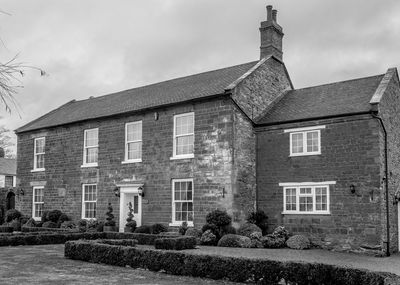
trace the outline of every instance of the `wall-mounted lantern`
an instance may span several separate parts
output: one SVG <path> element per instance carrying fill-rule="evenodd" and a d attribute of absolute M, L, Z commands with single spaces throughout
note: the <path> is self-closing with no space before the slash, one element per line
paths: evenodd
<path fill-rule="evenodd" d="M 116 197 L 120 197 L 120 188 L 117 186 L 116 186 L 113 188 L 113 192 Z"/>
<path fill-rule="evenodd" d="M 351 194 L 355 194 L 356 191 L 355 186 L 356 185 L 352 184 L 350 186 L 350 190 Z"/>
<path fill-rule="evenodd" d="M 144 190 L 142 186 L 141 186 L 139 187 L 138 188 L 138 194 L 142 197 L 144 197 Z"/>

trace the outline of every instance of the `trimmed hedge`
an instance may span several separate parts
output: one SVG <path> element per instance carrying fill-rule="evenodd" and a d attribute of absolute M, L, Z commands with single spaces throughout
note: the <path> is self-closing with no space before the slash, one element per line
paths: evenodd
<path fill-rule="evenodd" d="M 5 233 L 9 233 L 13 232 L 14 228 L 10 226 L 0 226 L 0 232 Z"/>
<path fill-rule="evenodd" d="M 21 229 L 22 232 L 58 232 L 77 232 L 77 230 L 73 230 L 65 228 L 55 228 L 37 227 L 32 227 L 22 226 Z"/>
<path fill-rule="evenodd" d="M 257 259 L 234 257 L 225 257 L 216 255 L 196 254 L 188 252 L 166 251 L 139 248 L 108 245 L 84 241 L 68 241 L 65 245 L 65 257 L 72 259 L 119 266 L 129 266 L 133 268 L 144 268 L 153 271 L 164 271 L 169 274 L 218 279 L 225 279 L 235 282 L 251 282 L 263 284 L 277 284 L 282 281 L 289 282 L 300 285 L 311 284 L 322 284 L 326 285 L 343 284 L 381 285 L 385 284 L 385 279 L 399 280 L 397 276 L 393 274 L 341 267 L 333 265 L 313 263 L 291 262 L 283 262 L 264 259 Z"/>
<path fill-rule="evenodd" d="M 159 238 L 155 240 L 155 244 L 154 244 L 156 249 L 177 250 L 194 249 L 196 245 L 196 237 L 183 236 L 182 237 L 170 238 Z"/>
<path fill-rule="evenodd" d="M 138 243 L 138 241 L 134 239 L 105 239 L 101 240 L 95 240 L 92 242 L 103 244 L 111 245 L 124 246 L 135 247 Z"/>

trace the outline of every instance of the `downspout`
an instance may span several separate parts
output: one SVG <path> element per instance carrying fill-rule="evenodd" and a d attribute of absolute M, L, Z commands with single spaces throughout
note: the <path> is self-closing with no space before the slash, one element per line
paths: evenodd
<path fill-rule="evenodd" d="M 382 118 L 377 115 L 377 112 L 371 112 L 372 117 L 373 117 L 379 121 L 384 133 L 384 143 L 385 165 L 385 181 L 386 208 L 386 232 L 387 236 L 386 241 L 386 256 L 390 256 L 390 235 L 389 204 L 389 185 L 388 178 L 389 180 L 388 171 L 388 151 L 387 132 L 383 122 Z"/>

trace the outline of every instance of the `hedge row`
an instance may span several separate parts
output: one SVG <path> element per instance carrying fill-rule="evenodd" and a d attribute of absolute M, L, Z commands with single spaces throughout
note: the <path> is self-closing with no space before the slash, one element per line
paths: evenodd
<path fill-rule="evenodd" d="M 9 226 L 0 226 L 0 233 L 8 233 L 13 232 L 14 228 Z"/>
<path fill-rule="evenodd" d="M 32 227 L 22 226 L 21 229 L 22 232 L 78 232 L 78 230 L 74 230 L 61 228 L 54 228 L 36 227 Z"/>
<path fill-rule="evenodd" d="M 27 233 L 26 232 L 19 234 L 0 234 L 0 246 L 34 245 L 51 244 L 61 244 L 67 241 L 71 240 L 86 239 L 90 240 L 97 239 L 126 239 L 137 240 L 138 244 L 154 245 L 155 240 L 160 237 L 157 235 L 148 234 L 130 233 L 104 232 L 94 232 L 76 233 L 54 232 L 37 232 Z"/>
<path fill-rule="evenodd" d="M 189 237 L 184 236 L 180 237 L 168 237 L 158 238 L 155 240 L 155 244 L 154 244 L 156 249 L 176 250 L 193 249 L 194 249 L 196 245 L 196 238 L 194 237 Z"/>
<path fill-rule="evenodd" d="M 133 268 L 144 268 L 153 271 L 158 271 L 162 270 L 169 274 L 220 279 L 226 279 L 236 282 L 252 282 L 273 285 L 283 282 L 292 282 L 299 285 L 312 284 L 320 284 L 331 285 L 335 284 L 364 285 L 376 285 L 385 284 L 385 279 L 397 279 L 395 275 L 387 273 L 373 272 L 324 264 L 295 262 L 282 262 L 278 261 L 209 255 L 193 254 L 187 252 L 165 251 L 108 245 L 84 241 L 70 241 L 65 244 L 65 257 L 72 259 L 98 263 L 102 263 L 119 266 L 129 266 Z"/>

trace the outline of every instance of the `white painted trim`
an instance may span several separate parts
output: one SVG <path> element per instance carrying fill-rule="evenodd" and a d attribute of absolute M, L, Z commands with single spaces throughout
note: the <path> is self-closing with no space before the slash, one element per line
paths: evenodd
<path fill-rule="evenodd" d="M 308 131 L 324 129 L 327 127 L 324 125 L 319 125 L 317 126 L 306 127 L 298 128 L 286 129 L 285 128 L 284 133 L 299 132 Z"/>
<path fill-rule="evenodd" d="M 41 172 L 45 171 L 45 168 L 36 168 L 38 169 L 33 169 L 29 172 L 33 172 L 31 173 L 36 172 Z"/>
<path fill-rule="evenodd" d="M 143 131 L 143 127 L 142 120 L 138 121 L 137 121 L 125 123 L 125 160 L 121 163 L 126 163 L 141 162 L 142 154 L 142 143 Z M 139 143 L 140 141 L 141 145 L 141 157 L 138 159 L 133 159 L 129 160 L 128 157 L 128 143 Z M 140 131 L 141 137 L 140 135 L 140 140 L 130 141 L 128 142 L 128 132 L 127 134 L 128 125 L 140 125 L 141 130 Z"/>
<path fill-rule="evenodd" d="M 133 183 L 132 184 L 128 184 L 116 185 L 121 188 L 120 189 L 120 195 L 119 216 L 119 232 L 124 232 L 124 228 L 126 223 L 126 217 L 123 216 L 124 209 L 126 202 L 126 194 L 133 194 L 138 196 L 138 214 L 133 214 L 138 216 L 137 220 L 135 219 L 136 222 L 138 227 L 142 225 L 142 200 L 141 191 L 138 190 L 138 188 L 143 186 L 143 184 L 139 184 Z"/>
<path fill-rule="evenodd" d="M 169 224 L 181 226 L 179 225 L 181 225 L 183 221 L 176 221 L 175 218 L 175 192 L 174 194 L 175 188 L 175 182 L 192 182 L 192 200 L 191 200 L 193 208 L 193 219 L 194 221 L 194 185 L 193 178 L 186 178 L 184 179 L 172 179 L 171 184 L 172 184 L 171 188 L 172 192 L 171 200 L 172 204 L 172 222 Z M 187 222 L 189 226 L 189 223 L 193 224 L 193 221 L 188 221 Z"/>
<path fill-rule="evenodd" d="M 83 163 L 81 167 L 93 167 L 97 166 L 98 162 L 98 161 L 95 163 L 87 163 L 86 160 L 86 149 L 89 148 L 93 148 L 97 147 L 99 153 L 99 144 L 98 142 L 96 146 L 94 146 L 86 147 L 86 133 L 90 131 L 97 130 L 97 139 L 99 143 L 99 129 L 100 128 L 93 128 L 91 129 L 85 129 L 84 132 L 84 136 L 83 153 Z"/>
<path fill-rule="evenodd" d="M 284 187 L 295 187 L 300 186 L 298 187 L 307 186 L 318 186 L 331 185 L 335 185 L 336 183 L 336 181 L 326 181 L 322 182 L 295 182 L 279 183 L 279 186 Z"/>
<path fill-rule="evenodd" d="M 85 186 L 91 186 L 95 185 L 96 187 L 96 201 L 89 201 L 91 202 L 95 202 L 96 204 L 96 217 L 97 215 L 97 202 L 98 192 L 98 188 L 96 183 L 84 183 L 86 184 L 82 184 L 82 201 L 81 199 L 82 207 L 81 218 L 87 220 L 96 220 L 97 218 L 98 217 L 92 218 L 88 218 L 84 217 L 85 209 L 85 205 L 84 194 Z"/>
<path fill-rule="evenodd" d="M 41 217 L 35 217 L 35 204 L 43 204 L 44 206 L 44 201 L 40 203 L 35 203 L 34 198 L 35 200 L 35 190 L 38 189 L 43 189 L 43 200 L 44 198 L 44 186 L 36 186 L 32 187 L 32 218 L 36 221 L 40 221 L 41 219 Z"/>
<path fill-rule="evenodd" d="M 127 193 L 139 193 L 134 191 L 132 192 L 130 192 L 129 189 L 124 189 L 126 188 L 137 187 L 135 188 L 143 187 L 144 184 L 142 183 L 120 183 L 118 184 L 117 182 L 116 186 L 121 188 L 120 191 L 120 192 Z M 138 191 L 137 188 L 136 191 Z"/>
<path fill-rule="evenodd" d="M 182 222 L 173 222 L 168 224 L 170 225 L 168 226 L 175 227 L 180 227 L 182 224 Z M 194 223 L 192 221 L 188 221 L 187 224 L 188 227 L 194 227 Z"/>
<path fill-rule="evenodd" d="M 138 163 L 142 162 L 142 159 L 133 159 L 135 160 L 122 161 L 121 164 L 127 164 Z"/>
<path fill-rule="evenodd" d="M 195 124 L 195 113 L 193 112 L 187 112 L 189 113 L 177 114 L 179 115 L 174 115 L 173 120 L 173 154 L 171 158 L 170 157 L 171 160 L 176 159 L 189 158 L 193 158 L 194 156 L 194 148 L 195 136 L 194 132 Z M 189 116 L 189 115 L 193 115 L 193 132 L 191 133 L 185 134 L 185 136 L 192 135 L 193 135 L 193 153 L 189 154 L 180 155 L 176 155 L 176 137 L 177 139 L 176 130 L 176 119 L 180 117 Z"/>

